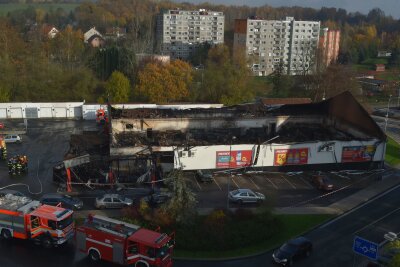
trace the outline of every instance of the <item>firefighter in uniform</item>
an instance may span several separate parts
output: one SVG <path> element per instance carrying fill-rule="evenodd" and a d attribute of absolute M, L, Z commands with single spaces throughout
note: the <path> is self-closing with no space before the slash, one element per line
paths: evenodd
<path fill-rule="evenodd" d="M 7 159 L 7 148 L 6 147 L 2 147 L 1 152 L 2 159 L 5 160 Z"/>
<path fill-rule="evenodd" d="M 21 175 L 22 171 L 22 165 L 18 157 L 15 161 L 16 171 L 17 174 L 20 175 Z"/>
<path fill-rule="evenodd" d="M 16 175 L 17 167 L 17 162 L 14 156 L 13 159 L 12 157 L 9 161 L 9 173 L 12 175 Z"/>

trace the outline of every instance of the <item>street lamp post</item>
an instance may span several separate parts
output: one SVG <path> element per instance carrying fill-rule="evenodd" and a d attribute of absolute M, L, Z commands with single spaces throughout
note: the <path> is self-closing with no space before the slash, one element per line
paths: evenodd
<path fill-rule="evenodd" d="M 388 101 L 387 110 L 385 121 L 385 126 L 384 131 L 386 135 L 386 131 L 389 117 L 390 102 L 392 97 L 392 96 L 391 94 Z"/>
<path fill-rule="evenodd" d="M 228 211 L 230 207 L 229 198 L 230 187 L 231 173 L 231 164 L 232 154 L 231 156 L 232 148 L 232 141 L 236 139 L 235 135 L 234 137 L 233 135 L 230 140 L 230 144 L 229 157 L 229 172 L 228 176 L 227 191 L 227 209 Z"/>

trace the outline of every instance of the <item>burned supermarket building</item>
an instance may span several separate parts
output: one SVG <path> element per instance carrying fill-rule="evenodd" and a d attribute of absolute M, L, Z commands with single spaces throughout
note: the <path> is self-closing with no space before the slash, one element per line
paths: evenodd
<path fill-rule="evenodd" d="M 202 169 L 222 169 L 243 168 L 273 171 L 360 169 L 369 169 L 381 167 L 384 160 L 386 141 L 386 135 L 363 108 L 348 91 L 318 103 L 289 104 L 269 103 L 264 101 L 227 107 L 208 108 L 196 107 L 170 107 L 120 108 L 110 107 L 110 150 L 111 168 L 117 177 L 138 176 L 150 171 L 152 165 L 159 176 L 174 169 L 181 169 L 187 171 Z"/>

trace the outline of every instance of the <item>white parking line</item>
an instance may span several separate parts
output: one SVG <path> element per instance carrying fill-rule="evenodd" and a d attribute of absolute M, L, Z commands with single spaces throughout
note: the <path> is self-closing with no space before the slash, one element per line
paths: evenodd
<path fill-rule="evenodd" d="M 251 181 L 255 186 L 259 191 L 260 189 L 260 188 L 253 180 L 253 178 L 252 180 L 250 176 L 249 178 Z"/>
<path fill-rule="evenodd" d="M 231 177 L 231 179 L 238 189 L 240 189 L 240 188 L 236 182 L 235 181 L 233 177 Z"/>
<path fill-rule="evenodd" d="M 304 183 L 305 184 L 306 184 L 308 188 L 313 188 L 310 182 L 308 182 L 301 177 L 300 175 L 299 177 Z"/>
<path fill-rule="evenodd" d="M 288 180 L 282 175 L 281 176 L 288 184 L 292 186 L 293 189 L 296 189 L 296 187 Z"/>
<path fill-rule="evenodd" d="M 200 190 L 201 192 L 202 190 L 202 188 L 196 178 L 195 176 L 194 179 Z"/>
<path fill-rule="evenodd" d="M 270 179 L 266 177 L 266 178 L 272 185 L 275 189 L 279 189 L 278 188 Z"/>
<path fill-rule="evenodd" d="M 213 180 L 220 190 L 221 192 L 222 190 L 220 186 L 215 178 L 213 178 Z"/>
<path fill-rule="evenodd" d="M 381 217 L 367 225 L 362 228 L 358 230 L 353 233 L 354 234 L 358 233 L 372 225 L 373 225 L 378 222 L 391 215 L 394 213 L 395 213 L 400 210 L 400 208 L 396 208 L 398 209 L 393 210 L 390 212 Z"/>

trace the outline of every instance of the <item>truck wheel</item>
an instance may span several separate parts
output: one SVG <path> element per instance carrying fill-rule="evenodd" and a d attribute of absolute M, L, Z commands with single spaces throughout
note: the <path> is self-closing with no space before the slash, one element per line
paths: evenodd
<path fill-rule="evenodd" d="M 98 252 L 95 250 L 93 249 L 89 251 L 89 257 L 91 261 L 96 262 L 100 260 L 100 256 Z"/>
<path fill-rule="evenodd" d="M 8 240 L 12 238 L 11 232 L 7 229 L 3 229 L 1 232 L 1 236 L 4 240 Z"/>
<path fill-rule="evenodd" d="M 41 239 L 41 243 L 44 248 L 49 249 L 53 247 L 53 242 L 51 238 L 52 237 L 46 236 L 45 236 Z"/>
<path fill-rule="evenodd" d="M 149 267 L 149 265 L 143 262 L 137 262 L 135 265 L 135 267 Z"/>

